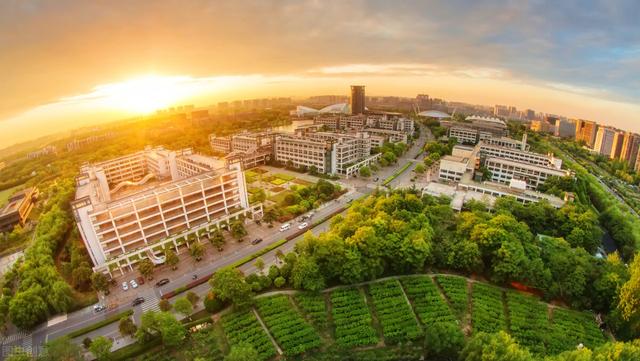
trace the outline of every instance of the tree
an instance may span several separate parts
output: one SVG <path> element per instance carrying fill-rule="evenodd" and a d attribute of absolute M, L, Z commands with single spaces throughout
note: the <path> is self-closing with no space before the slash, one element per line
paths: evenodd
<path fill-rule="evenodd" d="M 279 262 L 282 262 L 284 258 L 284 254 L 280 248 L 279 248 L 276 250 L 275 257 Z"/>
<path fill-rule="evenodd" d="M 191 256 L 197 261 L 203 260 L 202 259 L 204 255 L 205 251 L 205 250 L 203 245 L 196 241 L 192 244 L 191 245 L 189 249 Z"/>
<path fill-rule="evenodd" d="M 85 349 L 89 349 L 92 343 L 92 339 L 88 336 L 83 339 L 82 343 L 85 348 Z"/>
<path fill-rule="evenodd" d="M 242 307 L 251 304 L 253 295 L 250 285 L 246 283 L 243 275 L 241 271 L 235 268 L 225 268 L 215 272 L 210 281 L 213 293 L 223 301 L 231 301 L 235 306 Z"/>
<path fill-rule="evenodd" d="M 54 282 L 47 297 L 48 304 L 57 312 L 66 312 L 71 304 L 73 300 L 71 295 L 72 291 L 70 285 L 63 280 L 59 280 Z"/>
<path fill-rule="evenodd" d="M 273 222 L 277 220 L 278 216 L 278 212 L 273 208 L 270 208 L 266 210 L 264 214 L 263 219 L 267 224 L 271 225 Z"/>
<path fill-rule="evenodd" d="M 535 361 L 528 351 L 521 349 L 509 335 L 503 331 L 493 334 L 489 334 L 481 332 L 475 334 L 463 349 L 460 355 L 460 361 L 502 361 L 506 360 L 513 361 Z"/>
<path fill-rule="evenodd" d="M 152 275 L 154 271 L 154 264 L 147 258 L 146 258 L 138 262 L 138 270 L 142 276 L 148 279 L 152 279 Z"/>
<path fill-rule="evenodd" d="M 88 350 L 95 356 L 97 360 L 110 360 L 110 351 L 113 344 L 112 340 L 103 336 L 99 336 L 94 338 Z"/>
<path fill-rule="evenodd" d="M 359 172 L 362 177 L 370 177 L 371 175 L 371 169 L 367 166 L 362 166 L 361 168 L 360 166 Z"/>
<path fill-rule="evenodd" d="M 415 172 L 419 174 L 421 174 L 425 172 L 426 168 L 424 164 L 418 163 L 414 169 Z"/>
<path fill-rule="evenodd" d="M 159 326 L 163 344 L 168 347 L 176 347 L 184 341 L 186 337 L 187 331 L 182 323 L 181 323 L 170 313 L 164 312 L 157 314 Z"/>
<path fill-rule="evenodd" d="M 45 344 L 45 351 L 40 359 L 44 361 L 57 361 L 61 360 L 70 361 L 79 361 L 84 360 L 83 353 L 81 347 L 72 342 L 67 336 L 63 336 Z"/>
<path fill-rule="evenodd" d="M 262 272 L 263 271 L 265 267 L 265 263 L 262 257 L 258 257 L 255 262 L 254 265 L 259 271 L 260 272 Z"/>
<path fill-rule="evenodd" d="M 323 276 L 320 272 L 320 270 L 317 264 L 313 258 L 309 256 L 299 256 L 291 271 L 291 282 L 295 288 L 313 291 L 319 291 L 325 287 L 325 281 Z"/>
<path fill-rule="evenodd" d="M 195 308 L 200 299 L 200 298 L 195 292 L 191 291 L 189 291 L 188 293 L 187 291 L 186 297 L 192 305 Z"/>
<path fill-rule="evenodd" d="M 240 239 L 248 234 L 244 226 L 244 224 L 242 220 L 234 220 L 230 225 L 231 229 L 231 233 L 234 238 L 239 239 Z"/>
<path fill-rule="evenodd" d="M 273 283 L 275 287 L 280 288 L 284 286 L 286 282 L 285 278 L 281 276 L 279 276 L 274 279 Z"/>
<path fill-rule="evenodd" d="M 640 257 L 637 256 L 629 267 L 629 273 L 630 277 L 628 281 L 623 284 L 620 290 L 619 297 L 618 308 L 622 311 L 622 315 L 625 320 L 630 320 L 631 318 L 640 316 Z"/>
<path fill-rule="evenodd" d="M 9 303 L 9 315 L 12 323 L 20 329 L 29 329 L 44 319 L 48 312 L 47 304 L 37 293 L 36 289 L 34 288 L 25 291 L 16 293 Z"/>
<path fill-rule="evenodd" d="M 225 239 L 223 234 L 221 230 L 217 228 L 215 228 L 211 233 L 209 239 L 211 243 L 218 251 L 222 251 L 225 244 Z"/>
<path fill-rule="evenodd" d="M 225 357 L 224 361 L 252 361 L 260 359 L 258 352 L 250 345 L 241 343 L 236 345 L 232 346 L 229 354 Z"/>
<path fill-rule="evenodd" d="M 179 267 L 176 266 L 179 264 L 180 260 L 175 251 L 169 246 L 165 249 L 164 253 L 165 257 L 165 263 L 173 270 L 175 270 Z"/>
<path fill-rule="evenodd" d="M 166 312 L 170 311 L 173 307 L 173 305 L 166 299 L 161 299 L 159 302 L 159 307 L 161 311 Z"/>
<path fill-rule="evenodd" d="M 77 267 L 72 270 L 72 281 L 75 288 L 84 291 L 88 290 L 92 283 L 91 282 L 92 272 L 91 268 L 87 262 L 83 262 Z"/>
<path fill-rule="evenodd" d="M 425 343 L 427 352 L 429 356 L 443 361 L 447 360 L 457 360 L 459 352 L 462 350 L 465 342 L 464 335 L 457 324 L 450 322 L 436 322 L 425 330 Z"/>
<path fill-rule="evenodd" d="M 107 278 L 103 273 L 98 272 L 91 274 L 91 279 L 92 287 L 93 287 L 95 291 L 100 292 L 107 294 L 109 293 L 109 282 Z"/>
<path fill-rule="evenodd" d="M 187 317 L 192 313 L 193 307 L 191 302 L 185 297 L 180 297 L 175 301 L 174 306 L 175 311 L 176 311 L 186 317 Z"/>
<path fill-rule="evenodd" d="M 125 316 L 120 319 L 119 324 L 119 331 L 121 335 L 125 337 L 128 336 L 132 336 L 136 333 L 137 329 L 137 327 L 131 318 L 127 316 Z"/>

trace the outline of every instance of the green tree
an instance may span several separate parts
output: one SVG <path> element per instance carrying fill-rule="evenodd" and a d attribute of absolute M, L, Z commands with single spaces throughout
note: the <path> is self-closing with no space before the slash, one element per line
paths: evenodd
<path fill-rule="evenodd" d="M 28 329 L 34 326 L 41 321 L 44 320 L 48 312 L 47 304 L 37 293 L 37 288 L 33 288 L 26 291 L 16 293 L 9 303 L 9 315 L 12 323 L 20 329 Z"/>
<path fill-rule="evenodd" d="M 87 291 L 91 285 L 92 270 L 87 262 L 81 262 L 80 265 L 72 270 L 72 281 L 75 288 L 83 291 Z"/>
<path fill-rule="evenodd" d="M 110 351 L 113 344 L 112 340 L 103 336 L 99 336 L 94 338 L 88 350 L 95 356 L 97 360 L 109 360 L 111 355 Z"/>
<path fill-rule="evenodd" d="M 165 262 L 172 270 L 176 270 L 180 260 L 176 253 L 171 246 L 169 246 L 165 249 L 164 253 L 165 257 Z"/>
<path fill-rule="evenodd" d="M 58 280 L 53 283 L 47 297 L 48 302 L 53 308 L 57 312 L 66 312 L 73 301 L 72 296 L 72 292 L 71 288 L 67 283 L 62 280 Z"/>
<path fill-rule="evenodd" d="M 250 345 L 241 343 L 236 345 L 232 346 L 229 354 L 225 357 L 224 361 L 253 361 L 257 360 L 261 357 L 256 350 Z"/>
<path fill-rule="evenodd" d="M 222 251 L 225 244 L 225 239 L 223 234 L 221 230 L 217 228 L 215 228 L 211 233 L 209 239 L 211 243 L 218 251 Z"/>
<path fill-rule="evenodd" d="M 361 166 L 359 170 L 360 175 L 364 177 L 370 177 L 371 175 L 371 169 L 367 166 Z"/>
<path fill-rule="evenodd" d="M 192 303 L 185 297 L 180 297 L 175 301 L 174 306 L 175 311 L 176 311 L 186 317 L 190 316 L 192 312 L 193 308 Z"/>
<path fill-rule="evenodd" d="M 424 164 L 418 163 L 414 169 L 415 172 L 419 174 L 421 174 L 425 172 L 426 168 Z"/>
<path fill-rule="evenodd" d="M 244 222 L 241 220 L 235 220 L 230 225 L 231 229 L 231 233 L 234 238 L 239 239 L 240 239 L 247 235 L 247 232 L 244 226 Z"/>
<path fill-rule="evenodd" d="M 191 255 L 196 261 L 200 261 L 203 257 L 205 252 L 205 249 L 203 245 L 196 241 L 196 242 L 192 243 L 190 246 L 189 250 Z"/>
<path fill-rule="evenodd" d="M 144 259 L 138 262 L 138 267 L 137 265 L 138 270 L 142 276 L 148 279 L 152 279 L 152 275 L 154 271 L 154 264 L 147 258 Z"/>
<path fill-rule="evenodd" d="M 102 292 L 108 295 L 109 289 L 109 282 L 107 278 L 103 273 L 98 272 L 91 274 L 91 280 L 92 286 L 96 292 Z"/>
<path fill-rule="evenodd" d="M 460 355 L 460 361 L 502 361 L 506 360 L 513 361 L 535 361 L 530 353 L 524 349 L 521 349 L 509 335 L 503 331 L 493 334 L 487 334 L 482 332 L 476 333 L 466 345 Z"/>
<path fill-rule="evenodd" d="M 187 335 L 187 331 L 182 323 L 179 322 L 173 315 L 168 313 L 162 312 L 157 315 L 158 319 L 158 323 L 162 339 L 163 344 L 168 347 L 176 347 L 183 343 Z"/>
<path fill-rule="evenodd" d="M 243 275 L 241 271 L 235 268 L 225 268 L 215 272 L 211 278 L 210 283 L 212 290 L 216 297 L 224 301 L 229 301 L 238 307 L 242 307 L 251 304 L 253 296 L 250 285 L 246 283 Z"/>
<path fill-rule="evenodd" d="M 265 267 L 265 263 L 262 257 L 258 257 L 255 262 L 254 265 L 259 271 L 260 272 L 262 272 L 263 271 Z"/>
<path fill-rule="evenodd" d="M 68 337 L 64 336 L 45 343 L 45 351 L 39 359 L 46 361 L 58 361 L 62 360 L 67 361 L 79 361 L 84 360 L 83 353 L 81 347 L 72 342 Z"/>
<path fill-rule="evenodd" d="M 425 329 L 425 344 L 428 355 L 432 358 L 444 361 L 453 360 L 457 360 L 459 354 L 463 347 L 465 342 L 464 335 L 457 324 L 449 322 L 436 322 Z"/>
<path fill-rule="evenodd" d="M 166 312 L 170 311 L 173 307 L 169 300 L 165 299 L 161 299 L 159 302 L 159 307 L 161 311 Z"/>
<path fill-rule="evenodd" d="M 120 334 L 125 337 L 129 336 L 133 336 L 136 332 L 137 331 L 137 327 L 131 318 L 127 316 L 125 316 L 120 319 L 118 327 L 119 329 Z"/>
<path fill-rule="evenodd" d="M 295 288 L 313 291 L 319 291 L 325 287 L 325 281 L 316 262 L 312 257 L 306 256 L 300 256 L 297 260 L 292 269 L 291 274 L 291 282 Z"/>
<path fill-rule="evenodd" d="M 629 267 L 629 280 L 623 284 L 620 290 L 619 297 L 618 307 L 621 311 L 623 318 L 627 320 L 640 316 L 640 257 L 636 257 Z"/>
<path fill-rule="evenodd" d="M 285 278 L 281 276 L 279 276 L 274 279 L 273 283 L 275 287 L 280 288 L 284 286 L 286 282 Z"/>
<path fill-rule="evenodd" d="M 200 298 L 195 292 L 191 291 L 189 291 L 188 293 L 187 291 L 186 297 L 192 305 L 194 307 L 196 307 L 197 303 L 199 302 Z"/>

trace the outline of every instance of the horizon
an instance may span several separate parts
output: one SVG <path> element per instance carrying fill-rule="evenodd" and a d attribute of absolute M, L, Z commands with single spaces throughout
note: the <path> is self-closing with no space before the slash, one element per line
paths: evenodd
<path fill-rule="evenodd" d="M 640 6 L 630 0 L 612 3 L 593 1 L 588 7 L 542 2 L 513 4 L 499 0 L 478 4 L 459 1 L 447 3 L 406 1 L 400 4 L 366 1 L 349 3 L 304 1 L 270 2 L 245 1 L 222 3 L 203 0 L 183 4 L 170 1 L 152 2 L 116 2 L 109 5 L 66 0 L 53 3 L 3 2 L 0 7 L 0 48 L 4 56 L 0 60 L 0 67 L 13 70 L 3 75 L 3 94 L 11 94 L 0 99 L 0 148 L 59 132 L 143 114 L 179 103 L 208 104 L 231 100 L 295 95 L 342 94 L 354 83 L 366 84 L 368 96 L 414 96 L 422 92 L 444 99 L 491 106 L 501 104 L 593 121 L 640 133 L 637 121 L 640 50 L 636 20 Z M 75 19 L 73 26 L 67 23 L 69 15 Z"/>

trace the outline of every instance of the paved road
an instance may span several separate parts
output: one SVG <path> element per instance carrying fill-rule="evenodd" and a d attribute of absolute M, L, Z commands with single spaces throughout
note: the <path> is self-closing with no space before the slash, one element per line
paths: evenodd
<path fill-rule="evenodd" d="M 203 276 L 210 274 L 216 270 L 227 266 L 266 247 L 275 242 L 297 231 L 297 222 L 293 222 L 293 228 L 285 232 L 280 232 L 274 227 L 274 232 L 262 236 L 263 242 L 257 245 L 250 245 L 222 258 L 216 259 L 209 263 L 200 265 L 196 269 L 173 278 L 169 284 L 158 288 L 147 288 L 138 290 L 138 295 L 146 298 L 144 303 L 134 307 L 134 320 L 138 323 L 142 313 L 151 309 L 158 309 L 157 304 L 162 294 L 187 284 L 193 281 L 192 277 L 194 273 Z M 368 195 L 386 178 L 395 172 L 408 162 L 413 163 L 406 171 L 389 184 L 390 189 L 412 185 L 410 179 L 413 174 L 412 170 L 418 162 L 414 159 L 424 145 L 425 141 L 432 138 L 431 134 L 427 128 L 422 127 L 420 137 L 406 153 L 399 158 L 396 166 L 382 169 L 374 176 L 380 178 L 376 185 L 369 180 L 359 179 L 341 180 L 349 185 L 350 190 L 337 200 L 328 203 L 315 211 L 314 219 L 320 219 L 335 212 L 346 205 L 352 200 Z M 9 337 L 3 345 L 7 348 L 18 345 L 25 347 L 33 343 L 34 347 L 33 351 L 37 352 L 38 346 L 76 330 L 85 327 L 132 308 L 130 304 L 124 303 L 108 311 L 96 314 L 91 306 L 69 314 L 63 319 L 54 324 L 44 324 L 35 329 L 31 334 Z M 278 249 L 285 253 L 292 251 L 296 243 L 304 237 L 301 235 L 262 256 L 267 266 L 277 263 L 275 256 Z M 101 335 L 115 338 L 120 342 L 117 322 L 101 328 L 81 337 L 73 341 L 80 342 L 85 336 L 94 337 Z M 205 283 L 190 290 L 204 297 L 209 290 L 209 285 Z M 328 220 L 313 228 L 312 232 L 316 235 L 327 230 L 330 224 Z M 258 271 L 251 262 L 239 267 L 246 275 Z"/>

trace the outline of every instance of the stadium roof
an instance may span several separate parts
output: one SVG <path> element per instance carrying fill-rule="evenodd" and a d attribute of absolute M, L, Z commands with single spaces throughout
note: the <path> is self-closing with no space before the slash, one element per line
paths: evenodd
<path fill-rule="evenodd" d="M 328 106 L 323 108 L 318 111 L 320 113 L 338 113 L 349 114 L 350 112 L 350 108 L 348 104 L 346 103 L 340 103 L 331 105 Z"/>
<path fill-rule="evenodd" d="M 452 117 L 450 115 L 444 112 L 436 110 L 429 110 L 418 113 L 419 116 L 431 117 L 441 119 L 448 118 Z"/>

